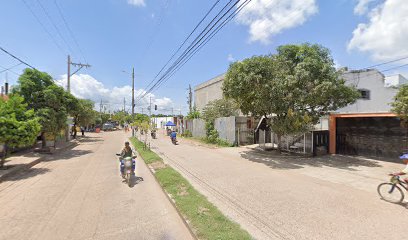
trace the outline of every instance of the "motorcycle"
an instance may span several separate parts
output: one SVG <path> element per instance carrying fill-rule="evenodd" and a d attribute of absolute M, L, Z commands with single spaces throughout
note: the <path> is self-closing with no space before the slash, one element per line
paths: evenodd
<path fill-rule="evenodd" d="M 130 188 L 131 186 L 132 181 L 131 177 L 135 175 L 135 160 L 137 156 L 132 156 L 134 157 L 127 157 L 123 158 L 121 157 L 119 158 L 121 171 L 122 175 L 122 178 L 124 178 Z M 121 154 L 116 154 L 117 156 L 121 156 Z"/>
<path fill-rule="evenodd" d="M 156 139 L 156 131 L 151 131 L 151 135 L 152 139 Z"/>
<path fill-rule="evenodd" d="M 176 137 L 172 137 L 171 140 L 174 145 L 177 145 L 178 143 L 178 142 Z"/>

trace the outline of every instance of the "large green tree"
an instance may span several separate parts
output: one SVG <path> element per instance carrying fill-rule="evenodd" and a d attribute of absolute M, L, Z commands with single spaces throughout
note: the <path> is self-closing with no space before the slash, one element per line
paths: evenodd
<path fill-rule="evenodd" d="M 26 68 L 19 78 L 17 87 L 15 88 L 14 92 L 20 94 L 24 99 L 25 103 L 27 103 L 29 109 L 33 109 L 36 115 L 40 118 L 40 122 L 42 129 L 43 146 L 45 146 L 45 133 L 56 136 L 59 132 L 66 127 L 67 113 L 67 108 L 68 102 L 67 95 L 63 88 L 56 85 L 49 74 L 33 69 Z"/>
<path fill-rule="evenodd" d="M 33 110 L 27 110 L 27 104 L 23 103 L 24 99 L 20 96 L 16 94 L 14 94 L 6 101 L 0 98 L 0 144 L 4 144 L 7 150 L 8 147 L 19 147 L 32 145 L 40 131 L 41 127 L 39 123 L 39 118 L 35 117 L 35 114 Z M 7 151 L 5 151 L 1 159 L 0 164 L 0 168 L 4 167 L 3 166 Z"/>
<path fill-rule="evenodd" d="M 231 64 L 223 84 L 223 91 L 225 96 L 235 101 L 243 113 L 259 117 L 263 116 L 269 119 L 269 124 L 278 137 L 278 147 L 279 151 L 281 137 L 290 134 L 302 133 L 308 130 L 317 123 L 320 117 L 326 115 L 330 112 L 354 102 L 359 97 L 359 93 L 354 88 L 345 85 L 345 80 L 341 78 L 341 73 L 335 69 L 333 60 L 328 49 L 318 45 L 303 44 L 299 45 L 286 45 L 278 47 L 276 54 L 265 56 L 257 56 Z"/>
<path fill-rule="evenodd" d="M 408 125 L 408 85 L 404 85 L 402 86 L 401 86 L 397 94 L 394 99 L 394 102 L 390 105 L 392 105 L 392 111 L 397 114 L 400 118 L 402 122 L 403 125 L 407 127 Z"/>
<path fill-rule="evenodd" d="M 76 127 L 79 126 L 87 126 L 91 124 L 95 123 L 97 116 L 95 111 L 93 110 L 94 106 L 94 102 L 90 100 L 86 99 L 78 99 L 76 98 L 72 95 L 67 93 L 66 100 L 68 104 L 68 110 L 69 114 L 73 117 L 74 127 L 74 137 L 75 139 L 77 133 L 76 131 Z"/>

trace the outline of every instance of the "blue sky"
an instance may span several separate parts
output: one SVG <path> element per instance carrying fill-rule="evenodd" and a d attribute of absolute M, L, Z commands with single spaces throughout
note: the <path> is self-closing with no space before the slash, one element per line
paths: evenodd
<path fill-rule="evenodd" d="M 110 108 L 117 108 L 125 96 L 130 103 L 130 75 L 122 72 L 123 69 L 129 72 L 135 66 L 137 90 L 145 88 L 185 38 L 215 1 L 181 0 L 73 0 L 67 1 L 55 0 L 3 0 L 0 5 L 0 46 L 26 61 L 40 70 L 48 72 L 63 85 L 67 68 L 67 53 L 71 54 L 73 62 L 87 62 L 93 66 L 89 69 L 81 70 L 73 79 L 73 91 L 77 96 L 110 103 Z M 165 112 L 172 108 L 185 112 L 187 108 L 186 100 L 188 84 L 194 86 L 226 71 L 231 60 L 239 60 L 256 55 L 273 53 L 278 45 L 308 42 L 321 44 L 331 50 L 333 57 L 338 65 L 356 69 L 408 55 L 407 39 L 408 23 L 404 17 L 408 14 L 408 4 L 403 0 L 290 0 L 284 2 L 275 0 L 254 0 L 236 20 L 231 22 L 216 36 L 175 75 L 153 94 L 153 101 Z M 0 71 L 19 62 L 0 52 Z M 58 10 L 58 4 L 81 50 L 78 47 L 68 31 Z M 10 84 L 16 84 L 17 75 L 9 71 L 8 76 Z M 385 74 L 405 73 L 406 67 Z M 52 25 L 39 3 L 40 2 L 56 26 Z M 145 108 L 148 100 L 144 99 L 138 106 Z M 5 80 L 5 73 L 0 73 L 0 84 Z M 23 66 L 11 69 L 19 74 Z M 29 8 L 34 12 L 44 27 L 34 17 Z M 225 4 L 228 0 L 222 0 L 219 4 Z"/>

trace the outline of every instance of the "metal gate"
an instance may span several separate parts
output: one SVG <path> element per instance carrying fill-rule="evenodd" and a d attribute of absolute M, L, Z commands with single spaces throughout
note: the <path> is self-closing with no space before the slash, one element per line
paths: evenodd
<path fill-rule="evenodd" d="M 358 155 L 371 157 L 375 157 L 396 159 L 407 147 L 407 129 L 400 126 L 400 120 L 395 117 L 357 117 L 353 118 L 338 118 L 336 121 L 336 153 L 350 155 Z"/>
<path fill-rule="evenodd" d="M 313 156 L 324 154 L 327 154 L 329 151 L 329 131 L 314 131 L 313 134 Z"/>

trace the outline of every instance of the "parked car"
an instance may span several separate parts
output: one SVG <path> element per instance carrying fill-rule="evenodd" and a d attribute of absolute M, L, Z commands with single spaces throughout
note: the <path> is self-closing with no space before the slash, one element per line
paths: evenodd
<path fill-rule="evenodd" d="M 102 130 L 105 131 L 113 131 L 114 129 L 114 128 L 113 124 L 109 123 L 105 123 L 104 125 L 103 123 Z"/>

